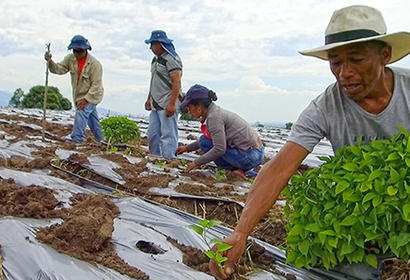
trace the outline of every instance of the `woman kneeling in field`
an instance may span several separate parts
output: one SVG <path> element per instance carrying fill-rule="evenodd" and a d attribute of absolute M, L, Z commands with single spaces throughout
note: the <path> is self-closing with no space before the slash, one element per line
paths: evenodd
<path fill-rule="evenodd" d="M 220 107 L 213 103 L 217 98 L 215 92 L 201 85 L 196 84 L 189 89 L 181 106 L 182 110 L 188 109 L 189 113 L 195 118 L 201 118 L 201 130 L 203 133 L 198 140 L 186 146 L 181 146 L 177 148 L 176 155 L 200 149 L 205 153 L 189 164 L 185 171 L 187 173 L 201 165 L 214 161 L 218 168 L 229 170 L 237 171 L 250 177 L 255 177 L 257 173 L 253 169 L 262 163 L 264 156 L 264 147 L 258 134 L 246 121 L 236 114 Z"/>

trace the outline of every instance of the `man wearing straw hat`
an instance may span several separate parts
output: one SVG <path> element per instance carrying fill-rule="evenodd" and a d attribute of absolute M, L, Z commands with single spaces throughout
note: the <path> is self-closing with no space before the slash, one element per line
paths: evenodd
<path fill-rule="evenodd" d="M 61 62 L 56 63 L 52 60 L 52 56 L 50 52 L 45 53 L 45 58 L 49 66 L 50 72 L 61 75 L 70 72 L 71 76 L 73 99 L 77 110 L 76 111 L 73 129 L 71 136 L 71 141 L 79 143 L 85 141 L 85 130 L 88 125 L 96 140 L 100 143 L 103 139 L 96 107 L 102 100 L 104 91 L 102 83 L 102 67 L 100 62 L 87 52 L 92 49 L 88 40 L 81 35 L 75 35 L 72 39 L 68 47 L 74 53 L 67 55 Z"/>
<path fill-rule="evenodd" d="M 176 150 L 178 146 L 178 133 L 177 122 L 180 102 L 178 98 L 181 94 L 182 61 L 176 52 L 173 44 L 164 31 L 160 30 L 153 30 L 151 36 L 145 43 L 150 45 L 151 50 L 155 55 L 151 63 L 151 79 L 150 88 L 147 100 L 145 104 L 145 109 L 150 111 L 148 132 L 149 148 L 150 153 L 156 155 L 166 158 L 174 158 Z"/>
<path fill-rule="evenodd" d="M 222 272 L 213 260 L 209 261 L 211 272 L 218 279 L 226 279 L 233 271 L 234 265 L 243 253 L 247 238 L 260 219 L 272 206 L 280 193 L 306 156 L 312 151 L 314 146 L 324 137 L 329 138 L 334 152 L 344 146 L 356 144 L 358 138 L 362 137 L 362 143 L 367 144 L 374 138 L 381 139 L 389 138 L 399 131 L 398 124 L 410 131 L 410 70 L 385 66 L 404 57 L 410 53 L 410 32 L 400 32 L 386 35 L 386 26 L 380 11 L 366 6 L 350 6 L 334 12 L 325 33 L 325 46 L 300 53 L 329 61 L 331 71 L 336 79 L 323 93 L 313 100 L 301 114 L 293 126 L 289 139 L 276 156 L 261 169 L 247 198 L 246 204 L 239 221 L 233 233 L 222 241 L 234 247 L 224 253 L 228 259 L 225 263 L 225 268 Z"/>

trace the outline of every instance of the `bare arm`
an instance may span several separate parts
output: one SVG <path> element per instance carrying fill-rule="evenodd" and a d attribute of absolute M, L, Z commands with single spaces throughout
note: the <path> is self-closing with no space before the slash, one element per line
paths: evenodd
<path fill-rule="evenodd" d="M 287 184 L 290 178 L 298 168 L 303 160 L 308 154 L 307 150 L 301 146 L 292 142 L 287 142 L 275 157 L 263 166 L 257 177 L 251 190 L 248 195 L 245 206 L 239 221 L 233 233 L 222 241 L 233 246 L 227 253 L 228 260 L 225 264 L 225 274 L 221 271 L 213 260 L 210 261 L 210 265 L 211 273 L 218 279 L 226 279 L 228 274 L 232 274 L 234 265 L 239 259 L 243 253 L 246 243 L 248 237 L 257 223 L 269 210 L 273 205 L 282 190 Z"/>

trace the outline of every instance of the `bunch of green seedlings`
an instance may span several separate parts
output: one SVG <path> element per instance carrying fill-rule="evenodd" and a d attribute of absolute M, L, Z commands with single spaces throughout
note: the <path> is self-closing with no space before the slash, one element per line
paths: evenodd
<path fill-rule="evenodd" d="M 286 239 L 287 249 L 287 262 L 299 267 L 323 266 L 328 269 L 340 263 L 355 263 L 364 262 L 374 267 L 378 265 L 377 256 L 392 254 L 408 262 L 410 253 L 410 147 L 409 134 L 404 128 L 400 127 L 401 132 L 397 134 L 390 140 L 374 140 L 368 145 L 361 146 L 359 140 L 357 145 L 343 148 L 336 152 L 334 157 L 320 158 L 326 162 L 319 168 L 311 170 L 302 175 L 294 176 L 283 192 L 288 197 L 288 202 L 285 208 L 285 214 L 289 219 L 287 226 L 288 235 Z"/>
<path fill-rule="evenodd" d="M 209 240 L 206 236 L 210 228 L 220 224 L 220 221 L 203 219 L 198 221 L 199 225 L 189 225 L 193 230 L 200 235 L 207 246 L 208 250 L 204 251 L 204 254 L 211 259 L 214 259 L 220 268 L 223 268 L 223 264 L 227 259 L 227 257 L 224 257 L 221 253 L 233 247 L 228 244 L 223 243 L 220 239 L 216 238 Z M 218 244 L 216 252 L 211 249 L 214 244 Z"/>
<path fill-rule="evenodd" d="M 134 141 L 139 140 L 140 136 L 140 131 L 136 123 L 132 121 L 125 117 L 110 117 L 101 121 L 100 124 L 102 131 L 102 133 L 105 138 L 108 141 L 107 150 L 110 148 L 111 144 L 122 143 L 127 144 L 125 143 L 130 143 Z"/>

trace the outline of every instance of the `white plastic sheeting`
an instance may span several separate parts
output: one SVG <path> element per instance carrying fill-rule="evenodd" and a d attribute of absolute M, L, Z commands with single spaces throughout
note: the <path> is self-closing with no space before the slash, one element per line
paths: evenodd
<path fill-rule="evenodd" d="M 113 202 L 119 207 L 121 213 L 119 217 L 114 220 L 114 230 L 112 240 L 119 255 L 126 262 L 142 270 L 154 280 L 171 279 L 184 279 L 201 280 L 214 279 L 208 275 L 188 267 L 182 263 L 182 253 L 165 239 L 168 235 L 183 244 L 205 249 L 205 244 L 189 225 L 196 223 L 197 217 L 162 205 L 145 201 L 139 198 L 113 198 Z M 48 245 L 39 243 L 35 238 L 36 228 L 47 226 L 60 220 L 56 219 L 25 219 L 10 217 L 2 217 L 0 221 L 0 243 L 2 247 L 3 263 L 3 269 L 6 279 L 129 279 L 127 277 L 100 265 L 96 267 L 87 263 L 57 252 Z M 65 199 L 70 194 L 89 191 L 83 188 L 50 176 L 29 173 L 6 169 L 0 169 L 0 178 L 13 178 L 17 184 L 24 186 L 35 184 L 55 189 L 58 193 L 57 197 Z M 144 253 L 138 250 L 135 245 L 140 240 L 152 242 L 167 251 L 163 254 L 155 255 Z M 277 267 L 282 271 L 294 273 L 299 279 L 311 279 L 318 280 L 322 278 L 305 270 L 298 270 L 284 264 Z M 229 234 L 230 230 L 222 227 L 217 227 L 210 232 L 210 238 L 216 237 L 221 238 Z M 277 249 L 268 249 L 280 259 L 284 257 L 283 252 Z M 268 275 L 270 279 L 284 279 L 280 276 L 263 271 L 263 275 Z M 260 275 L 256 274 L 249 279 L 262 279 Z"/>

